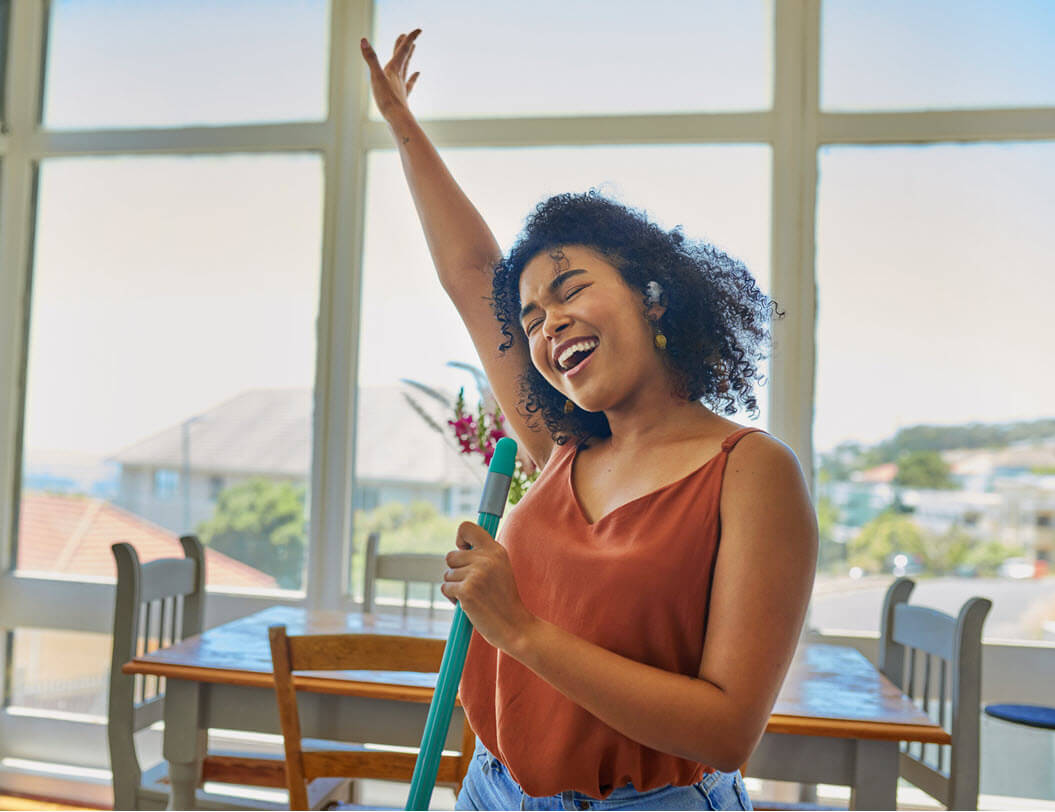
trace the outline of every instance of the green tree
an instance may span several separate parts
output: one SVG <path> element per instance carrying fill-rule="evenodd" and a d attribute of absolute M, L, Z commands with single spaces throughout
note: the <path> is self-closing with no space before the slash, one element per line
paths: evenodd
<path fill-rule="evenodd" d="M 1000 565 L 1010 558 L 1025 556 L 1025 548 L 1006 545 L 998 541 L 992 540 L 981 544 L 975 545 L 966 558 L 965 564 L 972 569 L 977 576 L 988 577 L 997 575 Z"/>
<path fill-rule="evenodd" d="M 931 489 L 956 489 L 958 485 L 952 480 L 950 469 L 938 452 L 927 450 L 905 451 L 897 460 L 898 470 L 893 482 L 896 486 Z"/>
<path fill-rule="evenodd" d="M 818 558 L 818 567 L 823 570 L 832 570 L 839 569 L 845 564 L 847 552 L 846 545 L 838 542 L 834 538 L 834 526 L 838 524 L 840 515 L 838 509 L 829 497 L 821 496 L 818 500 L 816 510 L 818 522 L 819 543 Z"/>
<path fill-rule="evenodd" d="M 898 552 L 915 552 L 924 546 L 923 533 L 913 520 L 906 515 L 886 510 L 866 524 L 856 536 L 848 542 L 848 554 L 849 564 L 871 572 L 882 572 L 886 569 L 888 558 Z"/>
<path fill-rule="evenodd" d="M 253 478 L 227 488 L 220 493 L 214 515 L 198 527 L 197 533 L 204 545 L 273 576 L 281 588 L 294 589 L 301 588 L 307 540 L 305 507 L 306 487 L 302 484 L 274 481 L 262 478 Z"/>
<path fill-rule="evenodd" d="M 440 513 L 436 507 L 424 500 L 408 504 L 393 502 L 382 504 L 370 512 L 359 510 L 354 513 L 352 573 L 353 594 L 362 591 L 366 544 L 369 534 L 376 531 L 380 534 L 379 543 L 380 551 L 386 553 L 418 553 L 445 554 L 456 547 L 457 526 L 464 520 L 474 520 L 474 516 L 450 517 Z M 398 594 L 394 582 L 379 582 L 379 594 Z"/>
<path fill-rule="evenodd" d="M 904 551 L 914 555 L 928 575 L 943 575 L 952 574 L 967 563 L 970 554 L 977 542 L 962 529 L 954 524 L 950 529 L 941 534 L 923 534 L 918 541 L 918 546 L 908 546 Z"/>

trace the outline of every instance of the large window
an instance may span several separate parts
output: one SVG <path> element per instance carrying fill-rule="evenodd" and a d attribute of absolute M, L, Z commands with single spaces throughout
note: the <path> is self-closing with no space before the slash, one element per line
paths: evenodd
<path fill-rule="evenodd" d="M 109 544 L 120 538 L 136 545 L 142 558 L 181 554 L 177 536 L 193 531 L 208 548 L 207 585 L 254 589 L 301 589 L 307 550 L 306 492 L 311 456 L 311 405 L 322 220 L 322 172 L 315 155 L 256 156 L 57 159 L 43 163 L 40 173 L 34 257 L 17 570 L 68 576 L 113 576 Z"/>
<path fill-rule="evenodd" d="M 918 147 L 830 147 L 821 152 L 817 226 L 818 342 L 814 442 L 819 454 L 818 503 L 823 533 L 820 591 L 813 604 L 812 621 L 822 628 L 878 631 L 881 597 L 896 574 L 914 574 L 921 579 L 914 599 L 954 613 L 970 597 L 980 593 L 994 602 L 984 630 L 987 639 L 1055 640 L 1055 579 L 1045 577 L 1055 558 L 1055 418 L 1055 383 L 1049 373 L 1052 325 L 1036 308 L 1055 297 L 1055 282 L 1048 270 L 1055 243 L 1050 226 L 1055 219 L 1055 145 L 1007 143 Z"/>
<path fill-rule="evenodd" d="M 486 469 L 483 456 L 462 454 L 447 421 L 453 418 L 453 407 L 444 407 L 438 395 L 453 404 L 459 389 L 464 389 L 468 408 L 475 414 L 480 393 L 470 369 L 450 364 L 480 366 L 475 349 L 453 306 L 438 282 L 396 153 L 377 150 L 369 158 L 359 383 L 358 486 L 378 489 L 383 499 L 374 509 L 356 511 L 352 583 L 357 592 L 362 588 L 363 547 L 368 533 L 379 532 L 381 552 L 446 552 L 453 548 L 457 523 L 475 517 Z M 554 193 L 587 191 L 592 186 L 642 210 L 666 229 L 681 224 L 687 236 L 709 241 L 745 262 L 765 291 L 769 286 L 769 230 L 770 149 L 765 145 L 677 146 L 445 150 L 448 167 L 492 227 L 502 248 L 508 251 L 533 206 Z M 768 392 L 763 386 L 757 393 L 761 411 L 755 422 L 740 414 L 743 421 L 766 427 Z M 398 583 L 379 584 L 379 595 L 400 597 Z"/>
<path fill-rule="evenodd" d="M 376 8 L 375 39 L 378 52 L 388 54 L 397 36 L 419 26 L 423 30 L 414 58 L 422 75 L 413 99 L 416 114 L 428 118 L 474 118 L 763 110 L 772 104 L 772 0 L 712 0 L 706 3 L 655 0 L 646 6 L 626 0 L 612 0 L 603 4 L 561 0 L 495 4 L 481 0 L 379 0 Z"/>
<path fill-rule="evenodd" d="M 969 593 L 993 597 L 986 649 L 1017 663 L 1052 649 L 1053 447 L 1048 318 L 1055 127 L 1051 4 L 1040 2 L 973 4 L 832 0 L 687 3 L 516 3 L 361 0 L 0 1 L 0 469 L 0 673 L 4 676 L 0 755 L 106 769 L 102 700 L 113 589 L 109 543 L 130 540 L 146 559 L 178 554 L 177 535 L 196 531 L 208 544 L 207 624 L 282 602 L 355 612 L 367 533 L 379 531 L 382 551 L 446 552 L 459 519 L 474 518 L 484 469 L 479 458 L 459 454 L 445 424 L 458 389 L 476 406 L 475 348 L 438 283 L 388 129 L 371 106 L 358 40 L 368 35 L 385 59 L 397 34 L 421 26 L 412 106 L 505 249 L 534 205 L 553 193 L 597 188 L 741 259 L 782 309 L 757 422 L 793 447 L 811 480 L 822 532 L 822 555 L 810 623 L 830 638 L 875 635 L 883 589 L 899 572 L 918 576 L 918 600 L 954 610 Z M 1025 738 L 993 739 L 983 729 L 983 791 L 1051 797 L 1051 759 L 1021 777 Z M 1012 665 L 983 685 L 983 700 L 1047 700 L 1027 668 Z"/>
<path fill-rule="evenodd" d="M 50 5 L 43 121 L 51 129 L 162 127 L 324 119 L 326 115 L 328 18 L 326 0 L 258 0 L 252 3 L 199 0 L 154 0 L 148 4 L 124 0 L 57 0 Z"/>
<path fill-rule="evenodd" d="M 876 3 L 869 0 L 826 0 L 822 3 L 821 76 L 821 107 L 827 110 L 907 110 L 1037 106 L 1055 104 L 1055 85 L 1052 81 L 1052 37 L 1055 30 L 1055 6 L 1044 0 L 1004 0 L 998 3 L 965 3 L 954 0 L 929 0 L 925 3 L 901 0 Z"/>

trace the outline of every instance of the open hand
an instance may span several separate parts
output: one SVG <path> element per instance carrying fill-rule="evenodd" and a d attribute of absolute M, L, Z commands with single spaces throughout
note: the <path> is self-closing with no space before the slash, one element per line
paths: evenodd
<path fill-rule="evenodd" d="M 493 646 L 509 653 L 513 652 L 536 618 L 522 602 L 515 581 L 507 550 L 479 525 L 467 521 L 458 526 L 457 549 L 448 553 L 446 559 L 449 568 L 445 573 L 441 592 L 453 602 L 458 602 L 476 630 Z"/>
<path fill-rule="evenodd" d="M 390 121 L 392 116 L 401 112 L 409 112 L 408 96 L 421 72 L 415 72 L 407 79 L 408 63 L 415 47 L 416 39 L 421 32 L 420 28 L 406 34 L 402 34 L 397 38 L 391 59 L 382 67 L 374 50 L 364 37 L 361 41 L 361 50 L 370 70 L 373 95 L 379 110 L 386 121 Z"/>

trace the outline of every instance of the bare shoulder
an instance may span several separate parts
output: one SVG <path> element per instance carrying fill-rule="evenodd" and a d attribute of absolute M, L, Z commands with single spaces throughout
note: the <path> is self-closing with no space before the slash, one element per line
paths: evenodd
<path fill-rule="evenodd" d="M 741 437 L 729 454 L 726 471 L 726 479 L 730 476 L 756 475 L 776 468 L 778 472 L 788 473 L 792 471 L 797 472 L 799 476 L 803 476 L 801 466 L 795 452 L 785 443 L 777 437 L 763 431 L 754 431 Z"/>
<path fill-rule="evenodd" d="M 736 516 L 762 509 L 770 513 L 779 512 L 798 514 L 801 520 L 807 515 L 813 517 L 813 509 L 808 485 L 797 455 L 789 446 L 777 437 L 764 432 L 751 432 L 740 439 L 729 454 L 724 473 L 720 507 L 723 523 Z"/>

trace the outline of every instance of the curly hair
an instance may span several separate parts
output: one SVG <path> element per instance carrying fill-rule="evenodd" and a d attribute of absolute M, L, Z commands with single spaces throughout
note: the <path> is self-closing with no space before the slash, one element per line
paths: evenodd
<path fill-rule="evenodd" d="M 643 317 L 647 309 L 646 286 L 651 279 L 657 281 L 665 292 L 661 301 L 667 308 L 658 324 L 669 340 L 663 356 L 673 374 L 674 394 L 687 400 L 704 401 L 730 415 L 738 411 L 738 402 L 755 417 L 759 412 L 751 381 L 766 382 L 755 363 L 768 356 L 758 348 L 769 343 L 770 308 L 781 318 L 785 315 L 759 288 L 745 265 L 708 243 L 686 239 L 680 225 L 667 232 L 648 220 L 646 214 L 610 199 L 593 189 L 584 194 L 558 194 L 538 204 L 508 255 L 494 264 L 492 305 L 506 340 L 498 349 L 503 353 L 514 344 L 514 331 L 527 343 L 519 318 L 520 301 L 519 282 L 525 266 L 542 251 L 559 258 L 562 246 L 582 245 L 604 256 L 620 273 L 627 284 L 641 294 Z M 534 426 L 532 415 L 540 413 L 553 440 L 561 446 L 572 436 L 579 443 L 589 437 L 605 438 L 612 433 L 604 412 L 588 412 L 576 406 L 573 412 L 565 414 L 566 396 L 550 384 L 532 364 L 519 378 L 520 413 Z"/>

